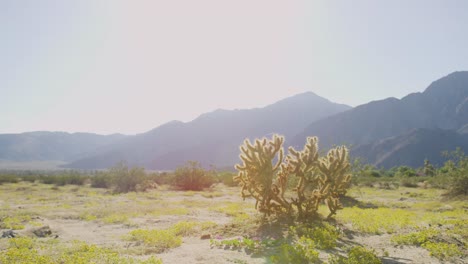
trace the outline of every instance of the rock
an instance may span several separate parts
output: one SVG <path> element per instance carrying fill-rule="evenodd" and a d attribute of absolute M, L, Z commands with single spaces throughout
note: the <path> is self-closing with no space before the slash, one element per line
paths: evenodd
<path fill-rule="evenodd" d="M 1 237 L 4 238 L 12 238 L 16 237 L 16 233 L 12 230 L 6 230 L 8 231 L 3 231 L 3 233 Z"/>
<path fill-rule="evenodd" d="M 33 233 L 38 237 L 46 237 L 51 235 L 52 233 L 52 232 L 49 226 L 45 226 L 32 230 L 32 234 Z"/>
<path fill-rule="evenodd" d="M 209 234 L 203 234 L 200 238 L 200 239 L 205 240 L 207 239 L 211 239 L 211 235 Z"/>

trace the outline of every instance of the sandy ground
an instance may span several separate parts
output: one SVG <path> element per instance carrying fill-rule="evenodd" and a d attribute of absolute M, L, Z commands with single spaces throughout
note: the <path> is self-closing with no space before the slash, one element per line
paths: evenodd
<path fill-rule="evenodd" d="M 190 207 L 190 213 L 182 215 L 163 215 L 155 217 L 145 215 L 131 218 L 132 225 L 124 224 L 107 224 L 97 221 L 87 221 L 67 216 L 69 211 L 86 202 L 75 201 L 76 203 L 72 209 L 52 208 L 46 213 L 34 219 L 36 227 L 28 226 L 25 230 L 17 231 L 18 234 L 31 235 L 31 229 L 41 226 L 49 226 L 53 233 L 51 237 L 65 243 L 76 240 L 115 249 L 127 249 L 133 246 L 132 242 L 127 241 L 121 238 L 136 228 L 162 229 L 183 220 L 210 221 L 222 226 L 228 224 L 232 221 L 232 217 L 220 212 L 214 212 L 203 207 Z M 156 255 L 163 260 L 163 263 L 182 263 L 186 264 L 217 263 L 267 263 L 266 258 L 250 256 L 243 250 L 226 250 L 221 248 L 211 247 L 209 239 L 200 239 L 201 233 L 196 235 L 183 238 L 183 242 L 181 246 Z M 387 234 L 379 235 L 365 235 L 355 234 L 343 238 L 340 243 L 350 245 L 361 245 L 374 250 L 382 259 L 383 263 L 393 264 L 400 263 L 412 263 L 431 264 L 444 263 L 430 256 L 428 251 L 421 247 L 407 246 L 396 246 L 391 243 L 391 235 Z M 188 196 L 182 193 L 162 192 L 159 199 L 170 203 L 199 202 L 207 203 L 234 202 L 243 202 L 234 190 L 229 190 L 218 197 L 212 198 L 206 198 L 199 194 Z M 19 200 L 15 205 L 14 198 L 4 199 L 0 201 L 0 206 L 3 211 L 16 206 L 17 210 L 34 210 L 36 203 Z M 325 260 L 329 257 L 327 252 L 321 252 L 320 256 Z M 124 198 L 117 197 L 114 202 L 125 202 Z M 51 199 L 51 205 L 57 205 L 61 202 Z M 75 199 L 87 197 L 77 193 Z M 453 263 L 468 263 L 462 259 Z M 150 256 L 146 255 L 137 258 L 146 258 Z M 64 197 L 57 196 L 61 199 L 68 200 Z M 69 200 L 74 200 L 72 195 Z M 246 204 L 252 203 L 249 200 Z M 43 204 L 48 203 L 44 200 Z"/>

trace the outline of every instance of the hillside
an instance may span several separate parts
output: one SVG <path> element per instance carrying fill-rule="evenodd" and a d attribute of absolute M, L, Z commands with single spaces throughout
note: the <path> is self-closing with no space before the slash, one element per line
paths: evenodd
<path fill-rule="evenodd" d="M 288 137 L 292 137 L 304 129 L 306 125 L 322 118 L 348 110 L 349 106 L 333 103 L 311 92 L 307 92 L 287 98 L 262 108 L 239 110 L 218 110 L 204 114 L 192 121 L 185 123 L 174 121 L 156 128 L 148 132 L 128 138 L 119 143 L 87 157 L 70 163 L 66 167 L 85 169 L 106 168 L 121 160 L 126 160 L 129 164 L 142 166 L 152 169 L 172 169 L 188 160 L 197 160 L 206 165 L 227 166 L 236 163 L 238 159 L 238 148 L 244 139 L 262 137 L 274 133 L 278 133 Z"/>
<path fill-rule="evenodd" d="M 302 146 L 306 137 L 312 135 L 318 136 L 322 146 L 329 147 L 335 144 L 345 144 L 353 146 L 372 143 L 379 140 L 404 134 L 413 129 L 422 128 L 453 130 L 465 130 L 464 126 L 468 123 L 468 72 L 455 72 L 434 82 L 422 93 L 413 93 L 401 99 L 390 98 L 361 105 L 353 109 L 312 123 L 302 132 L 293 139 L 291 143 L 295 146 Z"/>
<path fill-rule="evenodd" d="M 353 157 L 361 157 L 363 162 L 372 164 L 377 167 L 391 168 L 391 167 L 404 165 L 412 167 L 422 167 L 424 159 L 428 159 L 433 165 L 442 166 L 446 159 L 442 154 L 443 151 L 451 151 L 459 147 L 467 152 L 468 148 L 468 134 L 459 134 L 452 130 L 432 129 L 415 129 L 401 135 L 378 141 L 374 143 L 358 146 L 352 150 Z"/>
<path fill-rule="evenodd" d="M 29 132 L 18 134 L 0 134 L 0 160 L 5 160 L 18 162 L 41 161 L 69 161 L 80 158 L 92 151 L 96 149 L 116 142 L 124 138 L 124 135 L 116 134 L 107 136 L 88 133 L 73 133 L 73 134 L 62 132 Z"/>

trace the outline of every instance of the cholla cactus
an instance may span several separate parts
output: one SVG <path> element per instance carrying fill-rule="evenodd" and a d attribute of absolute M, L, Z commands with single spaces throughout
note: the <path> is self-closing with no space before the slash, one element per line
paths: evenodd
<path fill-rule="evenodd" d="M 329 217 L 335 214 L 337 210 L 342 208 L 339 198 L 340 196 L 345 194 L 350 182 L 352 176 L 348 173 L 350 166 L 347 148 L 343 146 L 332 149 L 328 152 L 327 156 L 321 158 L 318 167 L 324 177 L 321 183 L 326 186 L 327 191 L 325 197 L 325 201 L 330 211 Z"/>
<path fill-rule="evenodd" d="M 321 202 L 325 202 L 330 210 L 329 218 L 342 206 L 338 198 L 345 193 L 351 177 L 347 173 L 350 166 L 348 159 L 348 151 L 344 146 L 331 149 L 325 157 L 319 158 L 318 151 L 318 140 L 315 136 L 308 138 L 303 150 L 299 152 L 289 147 L 289 154 L 283 161 L 283 146 L 284 138 L 275 134 L 271 140 L 264 139 L 257 140 L 252 145 L 247 139 L 240 148 L 242 153 L 240 157 L 244 164 L 235 166 L 239 173 L 234 180 L 239 182 L 242 188 L 241 194 L 243 198 L 252 197 L 256 199 L 256 207 L 259 211 L 269 214 L 277 214 L 286 213 L 292 215 L 295 211 L 300 219 L 311 217 L 315 215 Z M 292 191 L 295 197 L 286 198 L 286 194 L 290 177 L 298 177 L 297 185 Z"/>
<path fill-rule="evenodd" d="M 245 140 L 244 145 L 240 147 L 242 153 L 240 157 L 244 165 L 236 165 L 236 169 L 239 170 L 239 174 L 233 180 L 240 182 L 240 186 L 242 187 L 241 194 L 243 198 L 252 197 L 256 198 L 256 209 L 267 214 L 278 213 L 287 209 L 289 205 L 283 197 L 285 184 L 278 179 L 279 185 L 276 180 L 283 158 L 283 150 L 282 145 L 285 138 L 275 135 L 271 141 L 265 138 L 261 140 L 257 139 L 253 145 L 249 140 Z M 277 159 L 276 163 L 273 162 L 276 157 Z"/>

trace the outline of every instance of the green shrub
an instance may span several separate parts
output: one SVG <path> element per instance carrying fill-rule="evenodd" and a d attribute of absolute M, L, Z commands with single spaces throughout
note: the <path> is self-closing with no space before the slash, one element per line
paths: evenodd
<path fill-rule="evenodd" d="M 305 263 L 303 264 L 312 263 L 319 263 L 319 254 L 316 250 L 316 246 L 313 240 L 309 238 L 301 237 L 295 244 L 291 245 L 287 243 L 281 244 L 277 250 L 277 253 L 269 256 L 269 260 L 271 263 L 286 264 Z"/>
<path fill-rule="evenodd" d="M 15 183 L 19 182 L 19 177 L 15 175 L 9 174 L 0 174 L 0 184 L 7 183 Z"/>
<path fill-rule="evenodd" d="M 374 208 L 363 209 L 356 207 L 346 208 L 338 214 L 338 220 L 352 224 L 352 228 L 357 231 L 372 234 L 393 233 L 399 229 L 409 227 L 414 227 L 416 216 L 414 212 L 401 209 L 385 208 Z"/>
<path fill-rule="evenodd" d="M 415 188 L 418 187 L 418 179 L 416 178 L 412 178 L 402 177 L 400 180 L 401 187 L 402 186 L 411 188 Z"/>
<path fill-rule="evenodd" d="M 336 227 L 329 224 L 326 222 L 318 226 L 312 227 L 306 227 L 298 226 L 297 228 L 293 227 L 289 227 L 292 232 L 297 234 L 297 236 L 302 237 L 313 239 L 317 248 L 320 249 L 331 249 L 335 248 L 337 244 L 337 240 L 340 235 Z"/>
<path fill-rule="evenodd" d="M 434 229 L 430 228 L 431 229 L 425 229 L 421 231 L 408 234 L 397 235 L 392 237 L 392 242 L 393 242 L 400 245 L 414 245 L 419 246 L 427 242 L 432 238 L 438 235 L 440 232 Z"/>
<path fill-rule="evenodd" d="M 361 264 L 365 263 L 368 264 L 381 264 L 382 262 L 376 255 L 374 250 L 372 250 L 372 251 L 360 246 L 356 246 L 351 249 L 348 253 L 348 257 L 338 256 L 333 256 L 330 261 L 331 264 Z"/>
<path fill-rule="evenodd" d="M 21 180 L 28 182 L 34 183 L 34 182 L 42 180 L 41 179 L 41 175 L 33 174 L 31 175 L 21 175 Z"/>
<path fill-rule="evenodd" d="M 148 246 L 152 246 L 152 252 L 157 253 L 161 253 L 169 249 L 173 248 L 178 247 L 182 244 L 182 240 L 181 236 L 176 235 L 174 231 L 170 229 L 164 230 L 150 230 L 138 229 L 130 232 L 129 240 L 141 242 Z"/>
<path fill-rule="evenodd" d="M 190 190 L 197 191 L 202 190 L 211 186 L 217 181 L 214 176 L 214 172 L 203 169 L 199 163 L 195 161 L 189 161 L 185 166 L 179 167 L 175 170 L 174 177 L 173 185 L 178 189 L 183 190 Z"/>
<path fill-rule="evenodd" d="M 91 182 L 91 187 L 96 188 L 111 188 L 113 184 L 113 180 L 110 174 L 109 173 L 101 172 L 100 172 L 90 178 Z"/>
<path fill-rule="evenodd" d="M 235 187 L 239 185 L 238 182 L 234 181 L 234 179 L 233 179 L 236 174 L 232 172 L 221 172 L 223 173 L 219 173 L 218 176 L 220 182 L 229 187 Z"/>
<path fill-rule="evenodd" d="M 445 152 L 443 155 L 451 159 L 444 164 L 444 167 L 440 169 L 439 173 L 448 179 L 447 183 L 449 191 L 448 190 L 447 195 L 451 196 L 468 195 L 468 158 L 460 148 L 458 148 L 454 151 L 450 152 Z"/>
<path fill-rule="evenodd" d="M 46 255 L 45 253 L 40 254 L 39 252 L 50 250 L 47 246 L 42 245 L 38 246 L 35 240 L 25 237 L 21 237 L 17 238 L 13 238 L 9 240 L 9 246 L 6 250 L 2 250 L 0 254 L 0 263 L 5 264 L 9 263 L 16 264 L 54 264 L 58 263 L 67 264 L 89 264 L 87 263 L 101 264 L 162 264 L 162 262 L 159 258 L 151 257 L 146 260 L 140 260 L 119 256 L 119 254 L 109 249 L 102 248 L 95 245 L 89 245 L 83 242 L 77 241 L 73 241 L 73 245 L 71 247 L 61 248 L 61 252 L 56 254 L 50 254 Z"/>
<path fill-rule="evenodd" d="M 114 180 L 114 191 L 118 193 L 124 193 L 133 191 L 137 191 L 137 185 L 144 183 L 146 180 L 146 175 L 144 169 L 135 167 L 130 169 L 125 162 L 120 162 L 109 170 L 110 177 Z"/>
<path fill-rule="evenodd" d="M 40 177 L 40 181 L 45 184 L 53 184 L 57 186 L 72 185 L 84 185 L 85 183 L 89 178 L 89 176 L 80 174 L 76 172 L 61 172 L 63 173 L 49 175 Z"/>
<path fill-rule="evenodd" d="M 430 241 L 423 244 L 422 247 L 426 248 L 430 253 L 430 255 L 435 257 L 439 259 L 446 259 L 457 256 L 461 256 L 463 254 L 455 244 L 450 244 L 442 242 L 430 242 Z"/>
<path fill-rule="evenodd" d="M 153 177 L 148 176 L 143 168 L 137 167 L 129 168 L 125 162 L 120 162 L 112 167 L 106 172 L 101 172 L 97 174 L 90 178 L 91 182 L 91 186 L 95 188 L 113 188 L 114 192 L 119 193 L 125 193 L 135 191 L 144 191 L 155 187 L 156 184 Z"/>
<path fill-rule="evenodd" d="M 152 173 L 151 175 L 151 179 L 152 179 L 159 185 L 174 185 L 174 173 L 170 172 L 162 172 L 160 173 Z"/>

